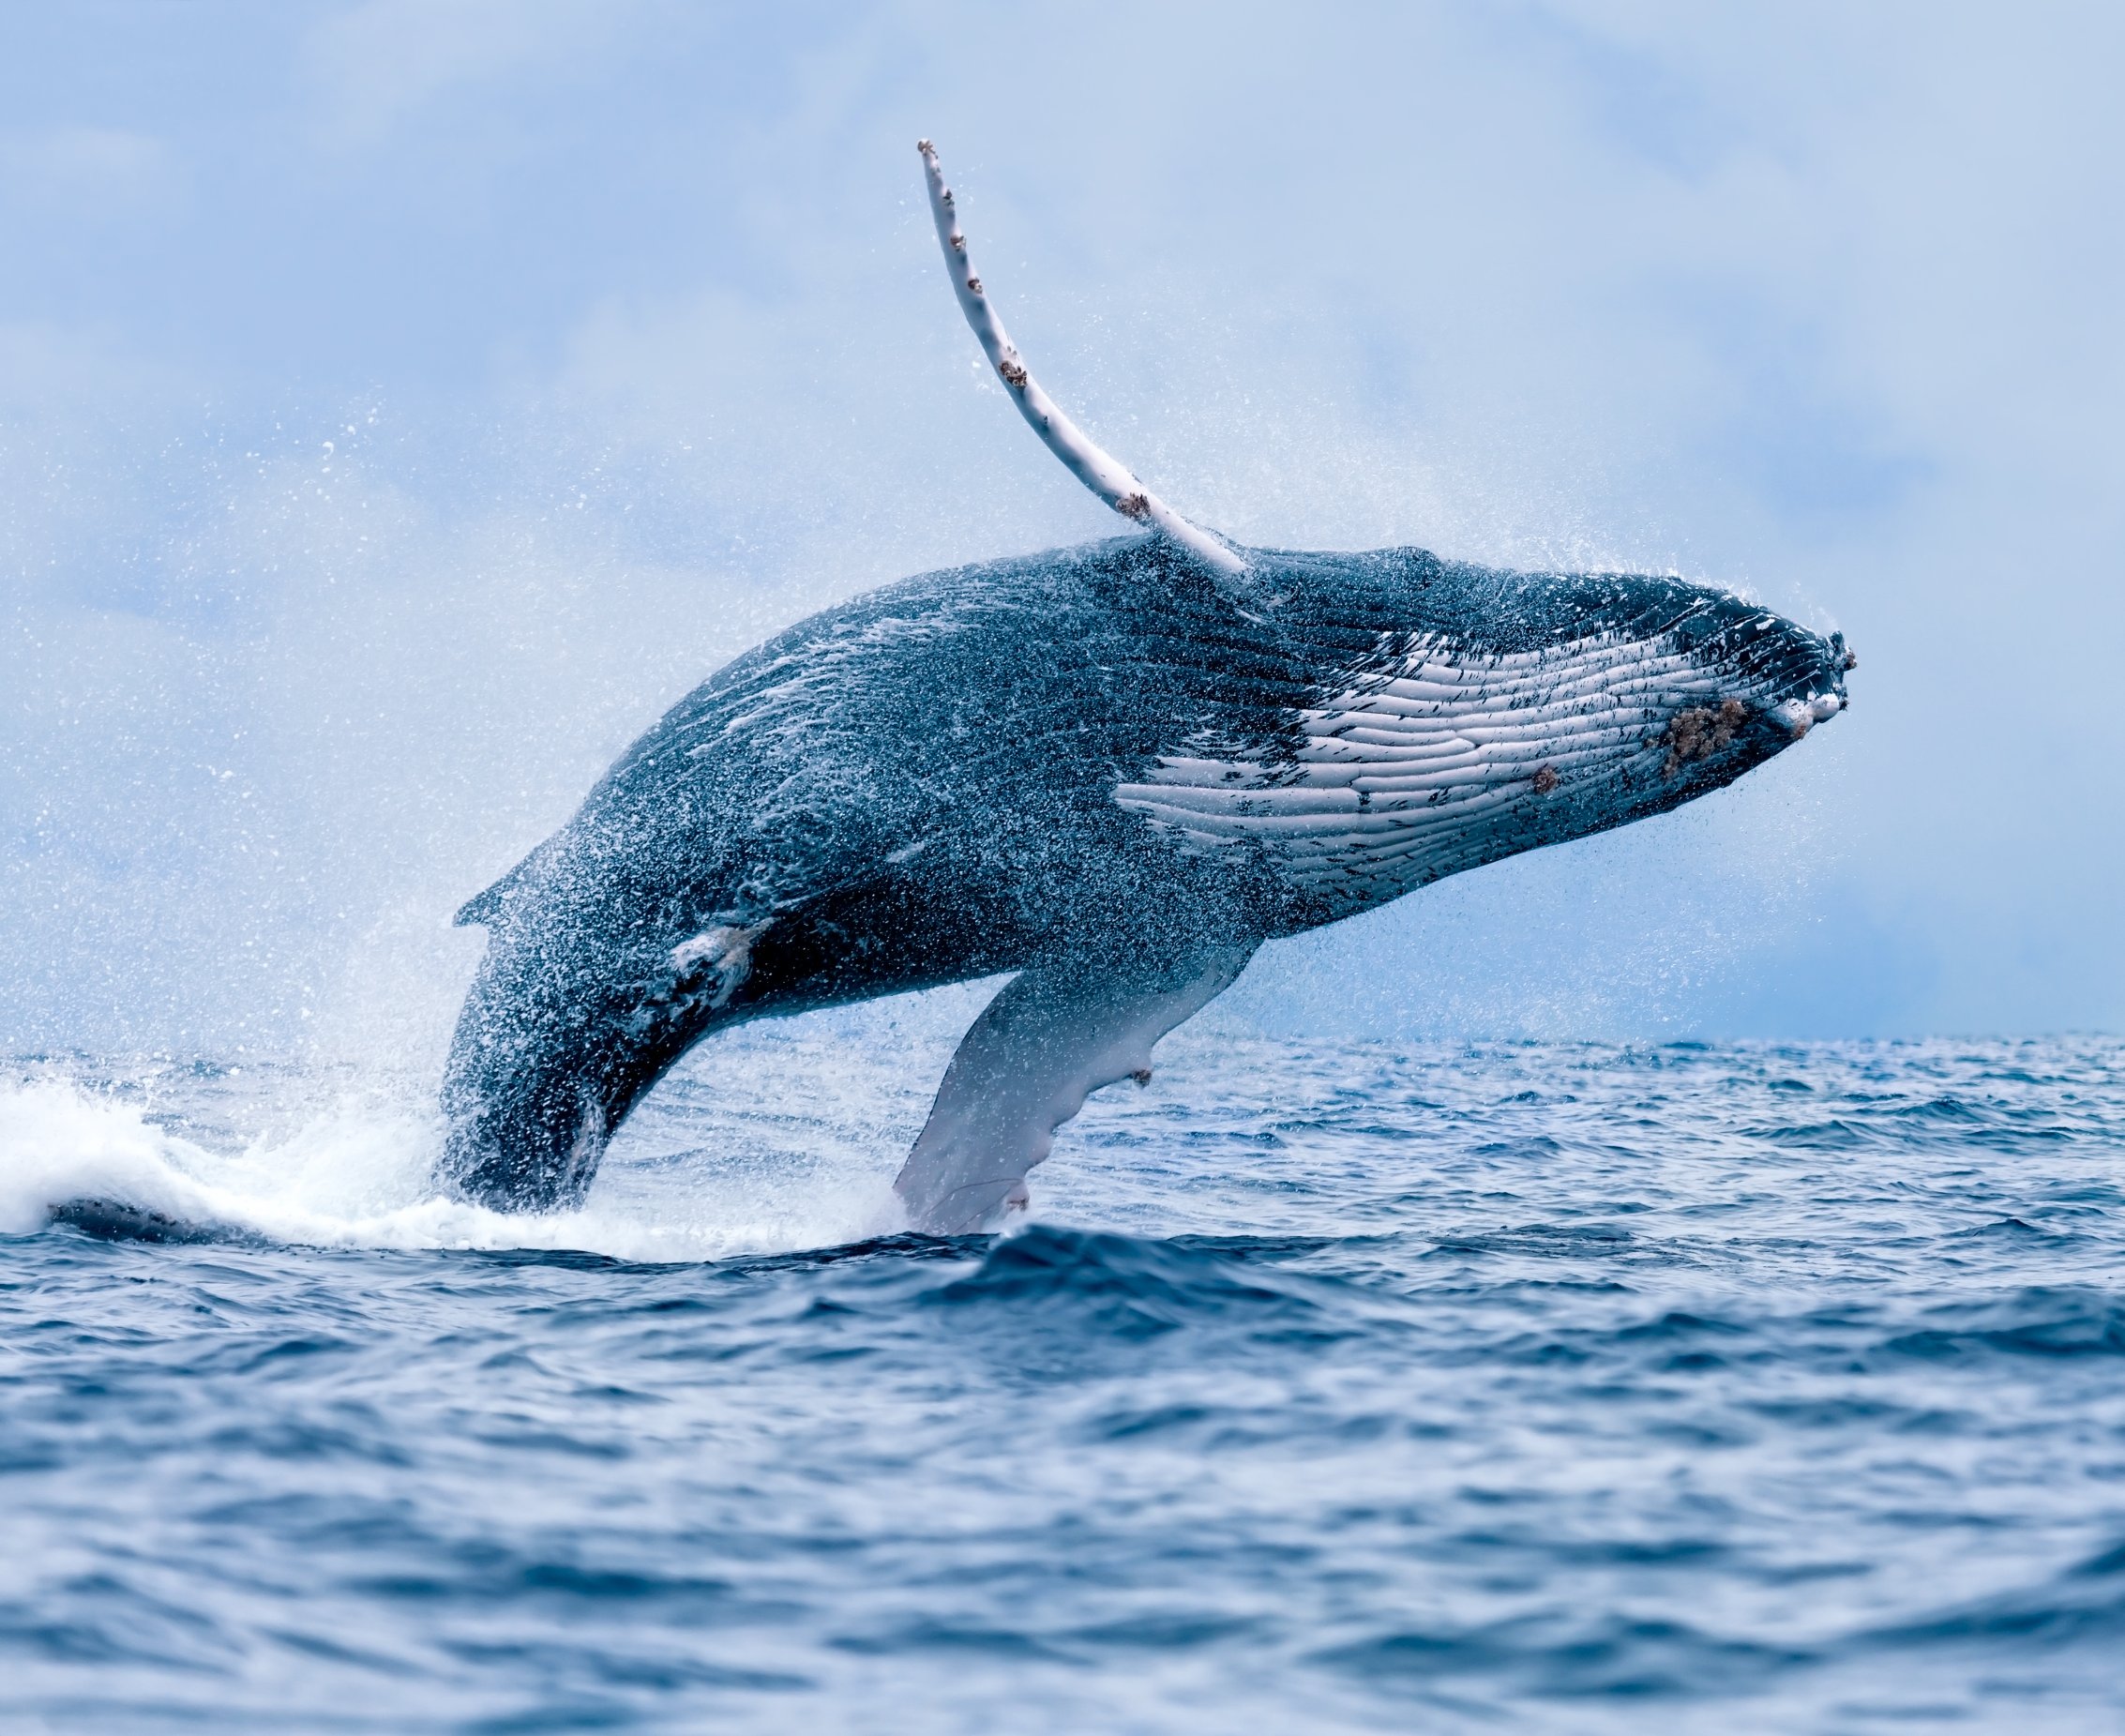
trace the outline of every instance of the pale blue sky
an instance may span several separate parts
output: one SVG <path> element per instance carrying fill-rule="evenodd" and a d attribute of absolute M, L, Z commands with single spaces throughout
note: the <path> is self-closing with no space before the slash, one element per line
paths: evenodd
<path fill-rule="evenodd" d="M 1107 534 L 1107 518 L 1038 448 L 980 370 L 933 257 L 912 140 L 938 139 L 993 288 L 1052 390 L 1183 508 L 1245 540 L 1312 547 L 1414 542 L 1474 559 L 1671 568 L 1740 586 L 1858 646 L 1854 711 L 1764 772 L 1670 820 L 1484 871 L 1264 958 L 1240 994 L 1253 1018 L 1384 1032 L 1811 1034 L 2125 1028 L 2125 899 L 2120 893 L 2125 509 L 2125 132 L 2112 89 L 2125 34 L 2113 8 L 1922 6 L 859 7 L 369 0 L 369 4 L 10 6 L 0 20 L 0 1041 L 210 1047 L 305 1037 L 430 1053 L 478 941 L 445 930 L 448 910 L 560 820 L 615 750 L 718 660 L 826 600 L 923 567 Z"/>

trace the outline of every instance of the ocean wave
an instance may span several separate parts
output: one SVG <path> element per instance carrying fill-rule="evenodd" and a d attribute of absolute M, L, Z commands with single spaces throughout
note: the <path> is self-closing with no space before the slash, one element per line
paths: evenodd
<path fill-rule="evenodd" d="M 1033 1178 L 1033 1213 L 1004 1237 L 920 1237 L 869 1221 L 927 1105 L 950 1034 L 920 1056 L 792 1025 L 732 1046 L 652 1096 L 580 1215 L 500 1220 L 432 1197 L 432 1084 L 330 1069 L 54 1057 L 0 1071 L 0 1715 L 128 1728 L 495 1728 L 566 1721 L 641 1728 L 897 1728 L 912 1705 L 941 1728 L 1601 1730 L 2118 1727 L 2125 1555 L 2114 1425 L 2125 1319 L 2125 1047 L 2111 1045 L 1451 1046 L 1408 1051 L 1178 1034 L 1150 1088 L 1098 1094 Z M 1861 1134 L 1840 1151 L 1794 1144 L 1779 1130 L 1838 1120 Z"/>
<path fill-rule="evenodd" d="M 1085 1232 L 1037 1223 L 996 1242 L 975 1271 L 944 1285 L 932 1295 L 933 1306 L 951 1308 L 1003 1307 L 1062 1313 L 1122 1337 L 1144 1337 L 1207 1321 L 1293 1324 L 1319 1316 L 1319 1306 L 1261 1264 L 1262 1244 L 1247 1245 L 1256 1258 L 1198 1243 L 1144 1239 L 1110 1233 Z"/>

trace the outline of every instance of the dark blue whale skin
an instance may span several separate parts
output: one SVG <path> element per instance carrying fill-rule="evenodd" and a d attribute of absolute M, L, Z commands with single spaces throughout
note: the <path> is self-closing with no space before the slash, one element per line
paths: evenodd
<path fill-rule="evenodd" d="M 501 1209 L 556 1209 L 580 1200 L 608 1138 L 649 1087 L 706 1033 L 739 1021 L 1047 964 L 1128 972 L 1319 927 L 1355 907 L 1288 883 L 1261 852 L 1191 853 L 1114 796 L 1172 754 L 1253 762 L 1272 782 L 1303 748 L 1302 713 L 1388 665 L 1412 632 L 1436 634 L 1468 661 L 1564 645 L 1600 632 L 1680 649 L 1737 702 L 1738 727 L 1657 773 L 1562 786 L 1484 835 L 1486 861 L 1656 814 L 1730 782 L 1797 738 L 1774 706 L 1844 689 L 1844 647 L 1725 593 L 1665 577 L 1497 571 L 1404 548 L 1349 554 L 1249 551 L 1246 584 L 1217 579 L 1157 539 L 1125 538 L 912 578 L 812 616 L 715 672 L 625 752 L 564 827 L 458 915 L 489 928 L 490 944 L 460 1017 L 442 1090 L 447 1128 L 442 1180 L 458 1194 Z M 741 980 L 672 963 L 689 938 L 716 928 L 757 929 Z M 1401 891 L 1472 862 L 1417 865 Z"/>

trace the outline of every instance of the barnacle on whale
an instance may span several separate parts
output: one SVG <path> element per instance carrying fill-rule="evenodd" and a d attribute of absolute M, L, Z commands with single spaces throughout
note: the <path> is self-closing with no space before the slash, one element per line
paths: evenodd
<path fill-rule="evenodd" d="M 1664 738 L 1669 749 L 1663 775 L 1673 777 L 1692 761 L 1707 758 L 1729 746 L 1749 714 L 1746 703 L 1731 696 L 1722 701 L 1716 710 L 1708 706 L 1690 707 L 1675 715 Z"/>

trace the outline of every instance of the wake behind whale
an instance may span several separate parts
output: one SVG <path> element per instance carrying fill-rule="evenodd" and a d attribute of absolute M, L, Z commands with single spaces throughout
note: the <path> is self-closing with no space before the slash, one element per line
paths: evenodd
<path fill-rule="evenodd" d="M 986 1229 L 1027 1199 L 1025 1178 L 1093 1090 L 1149 1072 L 1153 1044 L 1230 986 L 1262 943 L 1341 920 L 1466 868 L 1660 813 L 1731 782 L 1843 709 L 1846 648 L 1727 593 L 1657 575 L 1500 572 L 1407 548 L 1351 554 L 1243 549 L 1183 518 L 1086 436 L 1042 389 L 1004 331 L 972 262 L 934 149 L 921 142 L 933 214 L 955 294 L 999 379 L 1041 439 L 1093 492 L 1151 535 L 914 578 L 810 618 L 714 674 L 621 757 L 572 821 L 460 913 L 490 941 L 460 1018 L 442 1092 L 448 1127 L 440 1177 L 459 1196 L 504 1210 L 554 1210 L 583 1200 L 610 1139 L 654 1083 L 705 1036 L 748 1021 L 1009 972 L 1015 976 L 968 1030 L 895 1186 L 914 1227 L 942 1233 Z"/>

